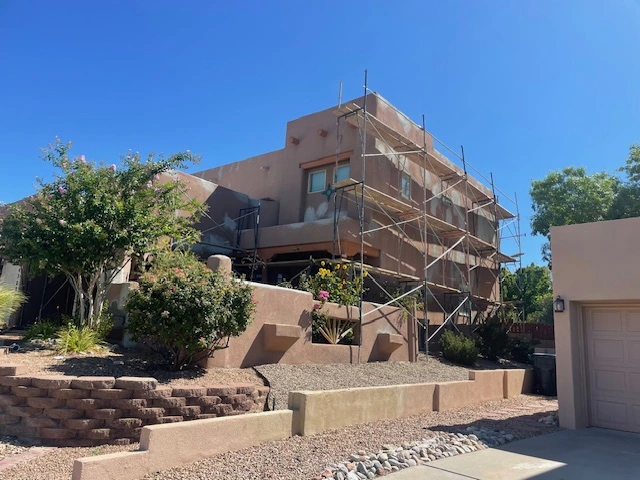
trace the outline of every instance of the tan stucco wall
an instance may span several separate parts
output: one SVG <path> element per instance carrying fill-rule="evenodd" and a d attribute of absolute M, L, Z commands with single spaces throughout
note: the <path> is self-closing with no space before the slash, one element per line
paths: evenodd
<path fill-rule="evenodd" d="M 565 301 L 565 312 L 554 314 L 559 414 L 560 425 L 566 428 L 576 428 L 588 426 L 583 333 L 581 311 L 583 306 L 596 303 L 636 304 L 640 302 L 640 257 L 637 253 L 637 247 L 640 236 L 640 218 L 627 219 L 551 228 L 551 241 L 554 297 L 560 295 Z"/>
<path fill-rule="evenodd" d="M 72 480 L 124 480 L 141 478 L 146 474 L 186 464 L 221 453 L 254 446 L 264 442 L 285 439 L 292 435 L 292 413 L 289 409 L 275 412 L 266 412 L 233 417 L 208 419 L 196 421 L 188 429 L 179 423 L 149 426 L 142 429 L 140 451 L 126 452 L 82 458 L 75 461 L 72 476 Z"/>
<path fill-rule="evenodd" d="M 252 323 L 243 334 L 230 340 L 228 348 L 218 351 L 207 362 L 207 367 L 244 367 L 272 363 L 297 364 L 358 363 L 358 345 L 331 345 L 311 343 L 311 312 L 315 301 L 310 293 L 297 290 L 255 283 L 251 283 L 254 288 L 253 297 L 257 305 Z M 360 358 L 361 362 L 378 361 L 414 361 L 416 353 L 416 335 L 412 323 L 403 317 L 401 309 L 393 307 L 385 307 L 371 314 L 365 314 L 375 308 L 375 304 L 365 302 L 364 307 L 365 317 L 361 331 L 362 343 Z M 302 336 L 285 351 L 270 351 L 265 348 L 265 324 L 295 325 L 300 327 Z M 397 334 L 403 339 L 403 345 L 389 355 L 384 353 L 377 335 L 384 333 Z M 343 311 L 347 307 L 340 307 Z"/>
<path fill-rule="evenodd" d="M 126 452 L 82 458 L 74 462 L 73 480 L 87 480 L 136 479 L 152 472 L 192 462 L 221 453 L 254 446 L 264 442 L 284 439 L 294 435 L 310 435 L 350 425 L 407 417 L 437 410 L 450 410 L 509 397 L 516 392 L 528 392 L 530 371 L 516 370 L 496 370 L 488 372 L 470 371 L 470 381 L 372 387 L 326 391 L 290 392 L 288 410 L 196 421 L 185 424 L 154 425 L 142 428 L 140 451 Z M 458 395 L 448 395 L 454 391 Z"/>

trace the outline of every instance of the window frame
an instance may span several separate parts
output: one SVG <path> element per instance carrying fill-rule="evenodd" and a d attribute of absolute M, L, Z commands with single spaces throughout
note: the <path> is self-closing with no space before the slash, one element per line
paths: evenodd
<path fill-rule="evenodd" d="M 402 171 L 404 172 L 401 172 L 400 185 L 400 193 L 402 197 L 408 200 L 411 200 L 411 195 L 412 191 L 411 187 L 412 179 L 411 175 L 406 172 Z M 408 194 L 405 193 L 405 190 L 403 186 L 403 181 L 404 183 L 405 179 L 407 180 L 408 190 Z"/>
<path fill-rule="evenodd" d="M 317 170 L 309 172 L 308 177 L 308 187 L 307 192 L 308 194 L 315 193 L 319 193 L 323 192 L 326 188 L 327 180 L 327 170 L 325 169 L 320 169 L 322 170 Z M 324 175 L 324 179 L 323 186 L 320 190 L 312 190 L 312 180 L 313 176 L 321 173 Z"/>
<path fill-rule="evenodd" d="M 340 164 L 334 169 L 334 173 L 333 178 L 335 184 L 339 181 L 345 180 L 350 178 L 350 163 L 346 163 Z M 346 177 L 344 179 L 338 180 L 338 172 L 340 169 L 344 169 L 345 167 L 349 170 Z"/>

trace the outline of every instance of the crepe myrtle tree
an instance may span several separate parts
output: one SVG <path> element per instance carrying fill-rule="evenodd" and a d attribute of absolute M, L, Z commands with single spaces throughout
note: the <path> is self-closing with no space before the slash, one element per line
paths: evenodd
<path fill-rule="evenodd" d="M 57 140 L 43 151 L 43 159 L 52 163 L 57 170 L 52 182 L 38 181 L 37 193 L 21 202 L 8 206 L 8 213 L 0 227 L 0 254 L 16 264 L 28 264 L 31 274 L 65 275 L 75 292 L 74 314 L 82 325 L 97 326 L 105 299 L 107 287 L 131 257 L 149 253 L 161 238 L 188 243 L 197 241 L 197 232 L 192 226 L 204 207 L 189 198 L 185 185 L 161 174 L 177 169 L 185 168 L 187 164 L 199 160 L 189 150 L 166 157 L 150 154 L 143 160 L 138 153 L 122 156 L 120 165 L 88 162 L 83 154 L 73 158 L 68 155 L 71 144 Z"/>

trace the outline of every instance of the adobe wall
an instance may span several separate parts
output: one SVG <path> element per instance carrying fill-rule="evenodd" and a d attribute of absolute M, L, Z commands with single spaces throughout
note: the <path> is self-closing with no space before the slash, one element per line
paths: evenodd
<path fill-rule="evenodd" d="M 376 304 L 365 302 L 363 324 L 361 330 L 362 345 L 359 352 L 359 345 L 333 345 L 313 343 L 311 310 L 316 302 L 311 293 L 264 284 L 250 283 L 254 289 L 253 296 L 257 305 L 253 320 L 245 332 L 239 336 L 230 339 L 228 348 L 216 351 L 214 356 L 206 361 L 205 367 L 226 367 L 230 368 L 245 367 L 272 363 L 301 364 L 352 363 L 379 361 L 416 361 L 417 340 L 413 322 L 403 317 L 401 308 L 385 307 L 372 313 L 368 313 L 377 308 Z M 327 304 L 324 308 L 331 308 L 331 317 L 347 317 L 347 307 L 331 306 Z M 359 317 L 358 308 L 351 307 L 350 317 L 357 321 Z"/>
<path fill-rule="evenodd" d="M 178 387 L 160 386 L 155 378 L 123 377 L 78 377 L 59 375 L 26 376 L 20 374 L 21 366 L 0 365 L 0 435 L 9 435 L 32 442 L 58 446 L 90 446 L 104 444 L 125 444 L 139 440 L 142 426 L 171 423 L 236 415 L 263 410 L 269 388 L 250 385 L 222 386 L 184 386 Z"/>

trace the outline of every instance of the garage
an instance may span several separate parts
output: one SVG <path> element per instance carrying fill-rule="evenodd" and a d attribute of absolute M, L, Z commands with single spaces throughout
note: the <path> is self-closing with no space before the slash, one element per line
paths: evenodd
<path fill-rule="evenodd" d="M 551 227 L 551 247 L 553 286 L 555 302 L 554 315 L 557 386 L 560 426 L 570 429 L 596 427 L 640 433 L 640 255 L 637 250 L 640 237 L 640 217 L 625 219 L 556 227 Z"/>
<path fill-rule="evenodd" d="M 586 342 L 586 356 L 588 389 L 589 421 L 590 426 L 594 426 L 634 432 L 640 432 L 640 306 L 608 307 L 594 307 L 583 308 Z"/>

